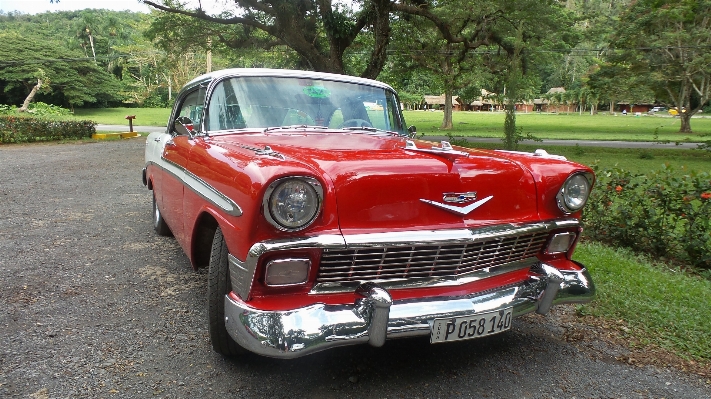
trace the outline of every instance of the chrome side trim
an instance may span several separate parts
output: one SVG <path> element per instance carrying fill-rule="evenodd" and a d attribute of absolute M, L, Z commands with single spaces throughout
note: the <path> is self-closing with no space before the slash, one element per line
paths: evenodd
<path fill-rule="evenodd" d="M 204 199 L 210 202 L 224 211 L 228 214 L 234 216 L 240 216 L 243 214 L 241 208 L 231 199 L 217 190 L 206 182 L 183 167 L 168 160 L 161 156 L 161 165 L 159 165 L 163 170 L 182 182 L 189 188 Z"/>
<path fill-rule="evenodd" d="M 485 292 L 453 297 L 441 297 L 393 301 L 387 290 L 373 283 L 368 283 L 358 286 L 356 292 L 364 298 L 347 305 L 331 305 L 319 304 L 283 311 L 265 311 L 251 307 L 244 302 L 225 296 L 225 326 L 231 337 L 244 348 L 261 355 L 279 358 L 294 358 L 335 347 L 365 343 L 378 347 L 387 339 L 430 335 L 433 319 L 466 316 L 513 307 L 514 318 L 532 312 L 545 313 L 551 306 L 566 303 L 581 303 L 591 301 L 595 294 L 595 288 L 586 269 L 575 271 L 561 271 L 544 264 L 532 268 L 530 278 L 514 285 Z"/>
<path fill-rule="evenodd" d="M 243 299 L 247 298 L 251 289 L 259 258 L 264 254 L 271 251 L 318 248 L 326 251 L 330 249 L 365 248 L 389 246 L 436 245 L 446 243 L 467 243 L 514 235 L 546 231 L 563 228 L 574 228 L 580 225 L 579 219 L 569 218 L 520 225 L 508 224 L 471 229 L 433 230 L 378 233 L 349 235 L 325 235 L 293 239 L 271 240 L 254 244 L 247 253 L 246 259 L 242 261 L 230 254 L 230 273 L 233 291 Z M 441 278 L 416 280 L 406 282 L 417 287 L 458 285 L 480 279 L 483 275 L 477 272 L 456 278 Z M 359 282 L 334 284 L 317 284 L 312 289 L 312 293 L 341 292 L 354 292 Z M 489 269 L 489 273 L 503 273 L 531 266 L 527 258 L 520 263 L 512 263 Z M 396 286 L 401 287 L 406 284 L 404 279 L 399 285 L 396 280 L 384 285 L 390 288 Z M 480 272 L 485 273 L 486 268 Z"/>

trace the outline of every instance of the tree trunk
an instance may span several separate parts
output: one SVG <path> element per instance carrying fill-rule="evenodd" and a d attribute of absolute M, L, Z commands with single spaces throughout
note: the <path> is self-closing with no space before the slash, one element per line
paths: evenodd
<path fill-rule="evenodd" d="M 21 112 L 26 112 L 28 109 L 30 103 L 33 99 L 39 89 L 41 88 L 42 84 L 42 80 L 38 78 L 38 82 L 33 88 L 24 101 L 22 106 L 16 111 Z"/>
<path fill-rule="evenodd" d="M 445 87 L 445 101 L 443 121 L 441 127 L 441 129 L 445 130 L 449 130 L 453 128 L 452 113 L 452 96 L 453 90 L 449 87 Z"/>
<path fill-rule="evenodd" d="M 692 133 L 692 130 L 690 124 L 691 115 L 687 112 L 688 113 L 682 112 L 680 112 L 679 115 L 681 122 L 679 133 Z"/>
<path fill-rule="evenodd" d="M 509 150 L 516 150 L 518 146 L 518 139 L 516 129 L 516 117 L 514 99 L 509 99 L 505 105 L 505 112 L 504 135 L 504 149 Z"/>

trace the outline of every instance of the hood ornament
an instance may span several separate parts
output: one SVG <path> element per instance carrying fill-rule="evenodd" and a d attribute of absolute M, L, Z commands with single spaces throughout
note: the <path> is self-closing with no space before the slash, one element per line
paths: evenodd
<path fill-rule="evenodd" d="M 270 146 L 266 145 L 262 148 L 257 148 L 245 145 L 242 145 L 239 147 L 253 151 L 254 151 L 256 155 L 263 156 L 268 156 L 280 159 L 281 160 L 285 160 L 285 156 L 278 152 L 273 150 Z"/>
<path fill-rule="evenodd" d="M 405 150 L 431 154 L 445 158 L 453 162 L 458 158 L 467 158 L 470 154 L 466 152 L 460 151 L 454 149 L 449 142 L 445 141 L 441 141 L 441 147 L 437 147 L 433 146 L 429 149 L 425 148 L 418 148 L 415 142 L 411 140 L 406 140 Z"/>
<path fill-rule="evenodd" d="M 423 202 L 453 213 L 463 216 L 467 215 L 493 198 L 493 194 L 489 196 L 464 207 L 461 207 L 424 199 L 419 200 Z M 471 193 L 464 193 L 467 194 L 473 194 Z M 477 193 L 472 193 L 475 195 Z"/>

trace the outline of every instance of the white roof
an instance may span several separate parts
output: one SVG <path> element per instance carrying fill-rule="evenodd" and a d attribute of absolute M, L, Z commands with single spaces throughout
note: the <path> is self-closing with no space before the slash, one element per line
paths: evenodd
<path fill-rule="evenodd" d="M 202 81 L 215 79 L 217 78 L 247 76 L 254 77 L 265 76 L 276 77 L 309 78 L 367 85 L 380 87 L 394 91 L 390 86 L 382 82 L 374 80 L 352 76 L 310 71 L 279 69 L 255 68 L 234 68 L 215 71 L 199 76 L 187 83 L 186 87 Z"/>

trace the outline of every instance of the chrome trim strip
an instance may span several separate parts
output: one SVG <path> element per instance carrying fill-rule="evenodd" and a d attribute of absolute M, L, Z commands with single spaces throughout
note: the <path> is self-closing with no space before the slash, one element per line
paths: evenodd
<path fill-rule="evenodd" d="M 531 270 L 531 277 L 514 285 L 463 296 L 401 300 L 393 301 L 387 290 L 373 283 L 368 283 L 358 286 L 356 292 L 364 298 L 347 305 L 326 305 L 322 303 L 284 311 L 265 311 L 254 308 L 243 302 L 225 296 L 225 326 L 231 337 L 244 348 L 261 355 L 279 358 L 295 358 L 335 347 L 365 343 L 380 347 L 386 339 L 429 335 L 434 318 L 469 316 L 480 313 L 513 307 L 514 318 L 532 312 L 545 313 L 552 305 L 589 302 L 595 296 L 595 287 L 586 268 L 576 271 L 558 270 L 549 265 L 541 264 Z"/>
<path fill-rule="evenodd" d="M 264 254 L 271 251 L 318 248 L 327 251 L 331 249 L 367 248 L 383 246 L 406 246 L 451 243 L 468 243 L 487 240 L 495 238 L 566 228 L 579 227 L 579 219 L 569 218 L 520 225 L 508 224 L 472 229 L 432 230 L 346 235 L 325 235 L 292 239 L 272 240 L 256 243 L 250 248 L 244 262 L 230 254 L 230 272 L 233 290 L 240 298 L 247 298 L 251 289 L 259 258 Z M 321 289 L 330 292 L 353 292 L 359 282 L 340 284 L 341 285 L 314 285 L 317 294 Z M 424 280 L 425 284 L 417 287 L 428 286 L 427 282 L 439 286 L 463 284 L 457 280 L 448 281 L 440 279 Z M 518 270 L 519 263 L 502 265 L 503 269 L 490 269 L 492 273 L 504 272 L 509 265 L 511 270 Z M 465 278 L 481 278 L 476 274 L 465 275 Z"/>
<path fill-rule="evenodd" d="M 518 235 L 564 228 L 578 227 L 580 223 L 578 219 L 569 218 L 525 224 L 505 224 L 469 229 L 435 230 L 425 230 L 349 235 L 343 236 L 348 248 L 364 248 L 382 246 L 405 246 L 437 244 L 450 242 L 455 243 L 467 243 L 487 240 L 514 235 Z"/>
<path fill-rule="evenodd" d="M 182 182 L 189 188 L 204 199 L 210 202 L 223 210 L 228 214 L 234 216 L 241 216 L 243 213 L 240 207 L 231 199 L 217 190 L 206 182 L 183 167 L 161 156 L 162 165 L 158 165 L 166 172 L 170 174 Z"/>

